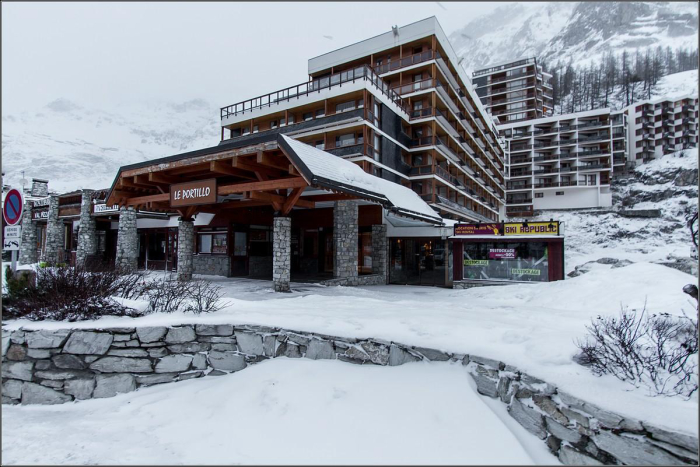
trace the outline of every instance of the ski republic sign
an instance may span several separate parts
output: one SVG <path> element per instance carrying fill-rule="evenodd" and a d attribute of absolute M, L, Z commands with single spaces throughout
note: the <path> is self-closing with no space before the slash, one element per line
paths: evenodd
<path fill-rule="evenodd" d="M 16 189 L 10 189 L 5 198 L 3 205 L 3 214 L 5 222 L 9 225 L 14 225 L 20 222 L 23 211 L 23 198 L 21 192 Z"/>
<path fill-rule="evenodd" d="M 177 207 L 197 205 L 214 204 L 217 202 L 217 192 L 216 179 L 209 179 L 205 180 L 170 185 L 170 203 L 171 207 Z"/>
<path fill-rule="evenodd" d="M 454 227 L 454 235 L 467 237 L 470 236 L 523 236 L 546 235 L 560 235 L 559 221 L 551 220 L 547 222 L 498 223 L 457 224 Z"/>

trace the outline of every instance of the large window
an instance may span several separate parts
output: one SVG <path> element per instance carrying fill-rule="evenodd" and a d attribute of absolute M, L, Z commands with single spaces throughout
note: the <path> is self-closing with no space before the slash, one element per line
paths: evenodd
<path fill-rule="evenodd" d="M 210 232 L 208 233 L 202 233 L 198 234 L 198 253 L 203 254 L 227 254 L 227 232 L 218 233 Z"/>
<path fill-rule="evenodd" d="M 548 251 L 546 243 L 542 242 L 463 242 L 463 275 L 464 279 L 534 281 L 548 281 Z"/>

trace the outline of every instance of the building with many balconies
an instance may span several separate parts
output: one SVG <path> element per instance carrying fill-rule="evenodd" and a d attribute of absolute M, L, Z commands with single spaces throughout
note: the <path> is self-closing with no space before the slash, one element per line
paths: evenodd
<path fill-rule="evenodd" d="M 611 184 L 613 170 L 622 170 L 626 162 L 627 117 L 624 111 L 611 111 L 607 108 L 590 111 L 556 116 L 499 126 L 508 146 L 506 215 L 510 217 L 531 216 L 535 210 L 604 207 L 612 205 Z"/>
<path fill-rule="evenodd" d="M 685 96 L 675 99 L 662 98 L 638 102 L 626 108 L 629 122 L 628 130 L 629 138 L 629 161 L 635 165 L 652 160 L 665 154 L 684 149 L 698 147 L 698 96 Z"/>
<path fill-rule="evenodd" d="M 543 71 L 542 66 L 537 63 L 537 59 L 533 57 L 473 71 L 472 78 L 478 96 L 488 112 L 505 124 L 541 118 L 553 115 L 553 100 L 551 80 L 552 75 Z"/>
<path fill-rule="evenodd" d="M 494 123 L 481 103 L 436 18 L 432 17 L 310 59 L 308 67 L 310 81 L 221 108 L 222 144 L 262 141 L 282 133 L 358 164 L 367 172 L 411 188 L 444 217 L 463 221 L 481 222 L 498 220 L 505 201 L 504 169 L 505 151 Z"/>

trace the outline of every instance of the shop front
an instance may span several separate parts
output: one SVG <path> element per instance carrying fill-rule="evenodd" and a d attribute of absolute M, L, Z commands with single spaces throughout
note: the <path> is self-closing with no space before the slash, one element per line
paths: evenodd
<path fill-rule="evenodd" d="M 548 222 L 520 223 L 456 224 L 452 238 L 455 262 L 459 267 L 454 267 L 454 288 L 462 288 L 483 285 L 494 285 L 515 282 L 546 282 L 564 279 L 564 238 L 559 222 L 553 220 Z"/>

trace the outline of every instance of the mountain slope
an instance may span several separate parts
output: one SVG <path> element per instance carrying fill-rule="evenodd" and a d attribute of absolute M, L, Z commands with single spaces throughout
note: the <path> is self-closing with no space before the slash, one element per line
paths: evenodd
<path fill-rule="evenodd" d="M 38 178 L 49 179 L 49 189 L 62 192 L 83 188 L 104 188 L 110 186 L 120 166 L 171 155 L 217 144 L 219 140 L 218 109 L 201 99 L 180 103 L 144 102 L 137 105 L 123 106 L 107 111 L 86 107 L 65 99 L 58 99 L 36 111 L 2 116 L 3 183 L 19 186 L 23 170 L 25 179 Z"/>
<path fill-rule="evenodd" d="M 549 63 L 560 61 L 580 65 L 600 59 L 605 52 L 611 50 L 619 53 L 624 49 L 631 51 L 641 48 L 663 46 L 696 48 L 698 38 L 698 12 L 696 3 L 606 2 L 568 2 L 564 3 L 521 3 L 501 6 L 488 15 L 476 18 L 449 36 L 458 55 L 464 58 L 462 65 L 470 71 L 483 67 L 524 57 L 535 56 Z"/>

